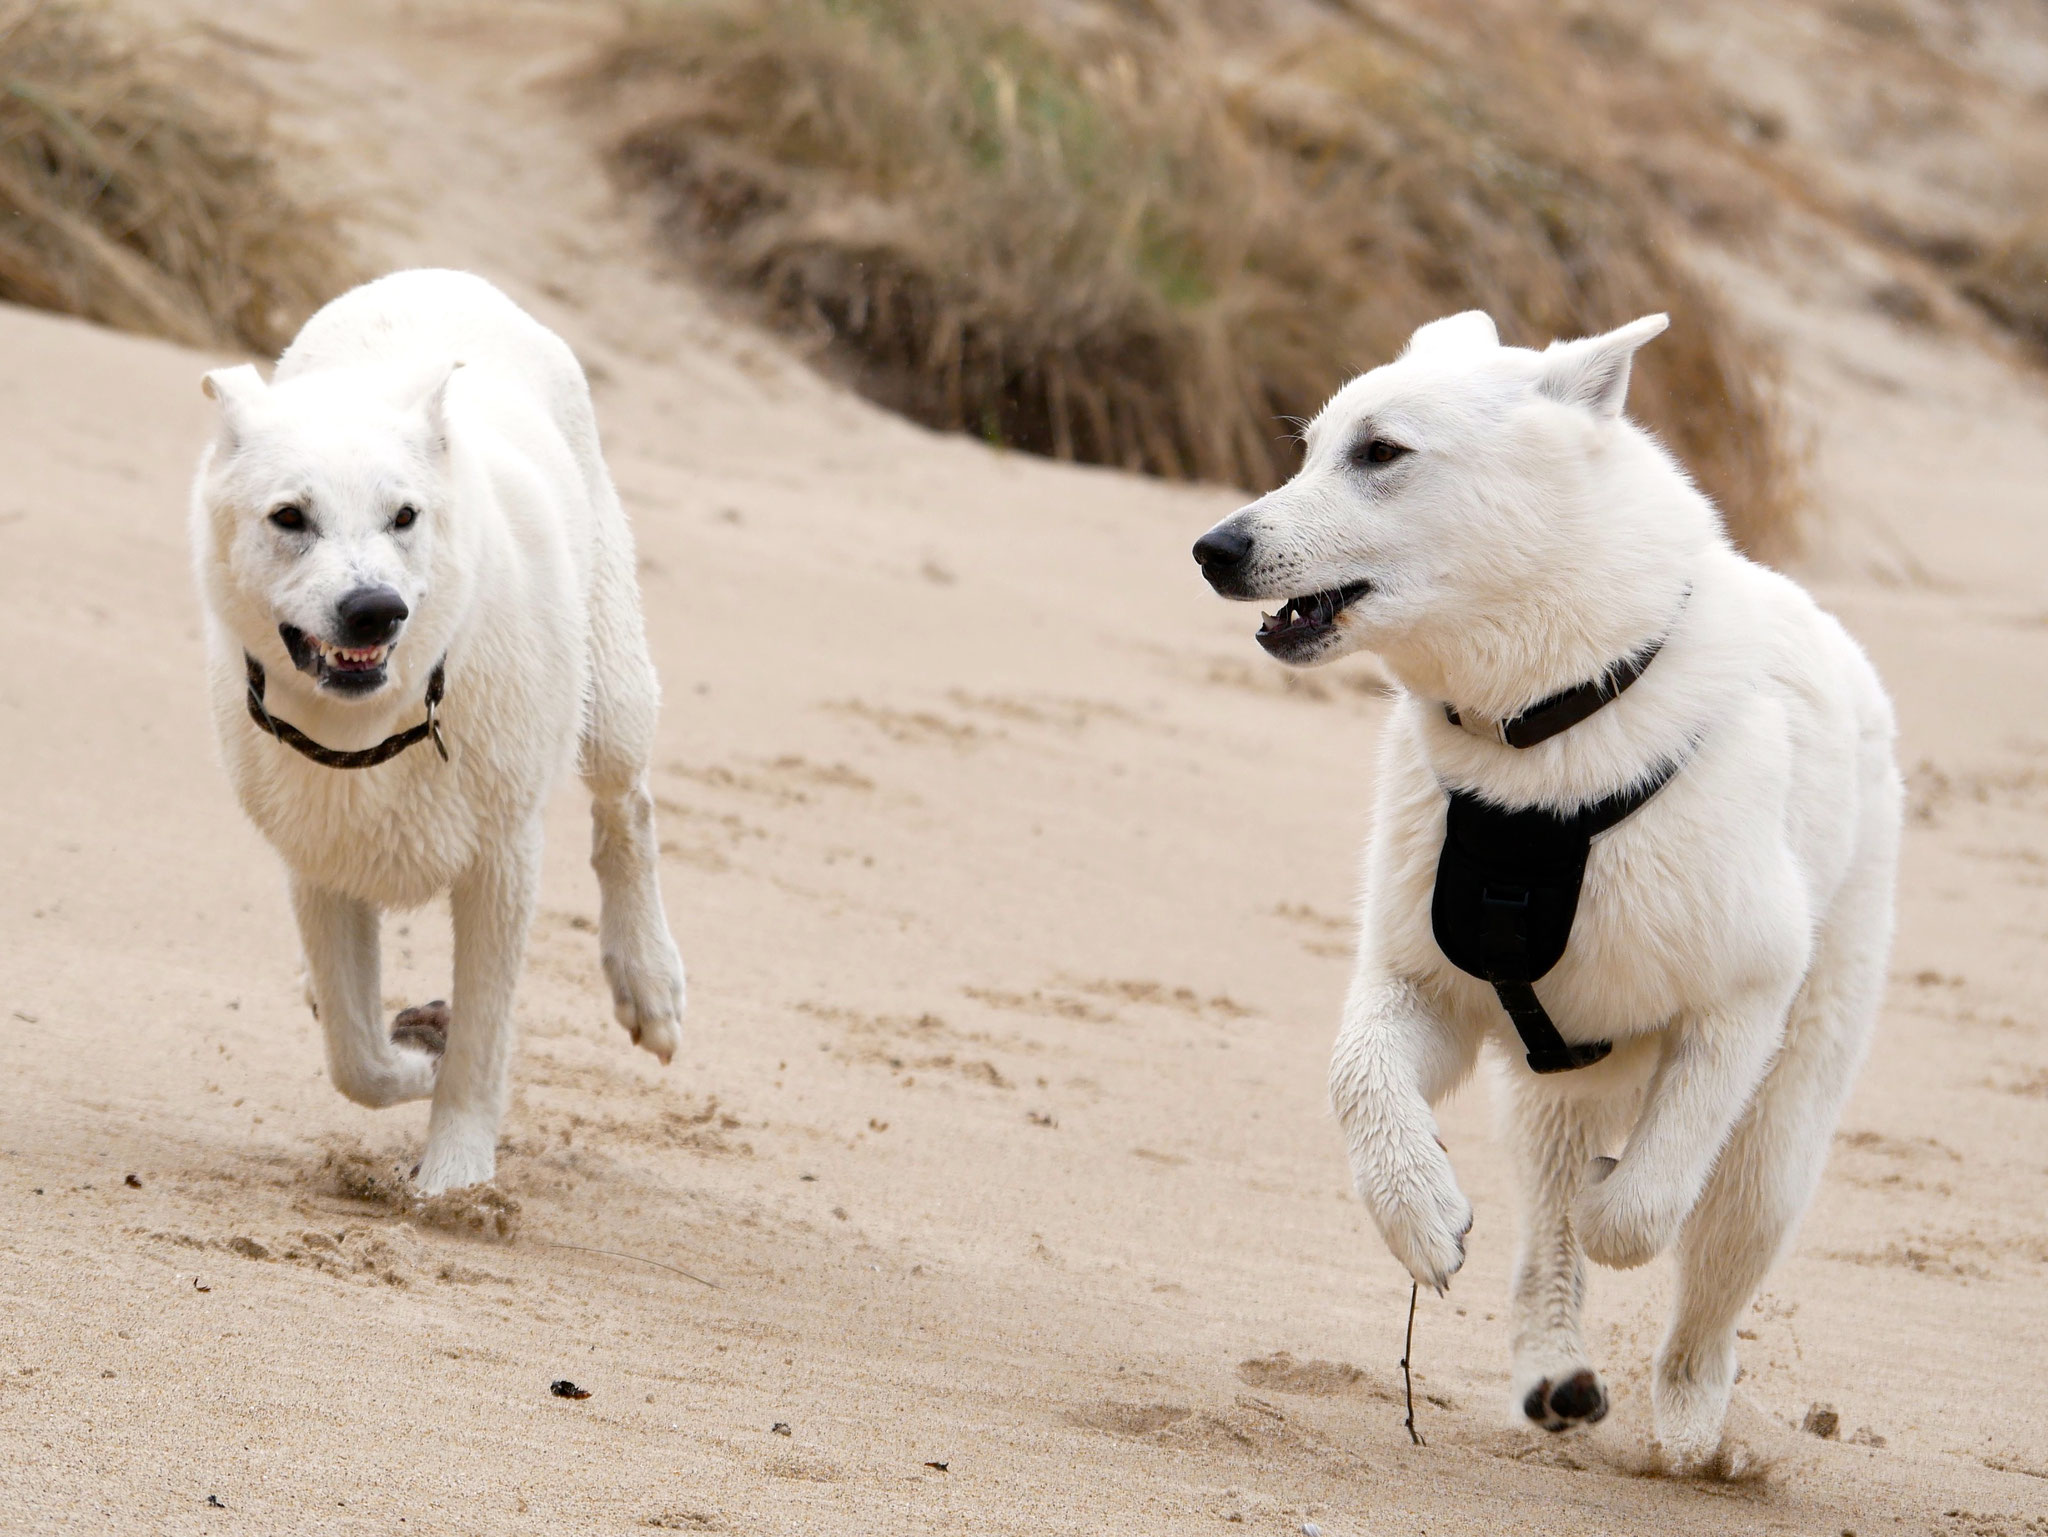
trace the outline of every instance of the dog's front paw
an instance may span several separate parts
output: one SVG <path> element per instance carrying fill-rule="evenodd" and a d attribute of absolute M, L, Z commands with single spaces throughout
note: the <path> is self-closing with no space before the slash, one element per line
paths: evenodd
<path fill-rule="evenodd" d="M 685 980 L 682 960 L 665 931 L 656 943 L 639 946 L 605 953 L 601 960 L 614 1000 L 616 1017 L 635 1042 L 667 1065 L 680 1045 L 682 1016 L 685 1005 Z"/>
<path fill-rule="evenodd" d="M 1640 1267 L 1675 1242 L 1687 1212 L 1687 1205 L 1640 1176 L 1634 1167 L 1620 1165 L 1612 1158 L 1595 1158 L 1588 1172 L 1588 1182 L 1575 1203 L 1574 1224 L 1586 1254 L 1598 1264 L 1618 1270 Z"/>
<path fill-rule="evenodd" d="M 1356 1169 L 1357 1186 L 1389 1250 L 1418 1283 L 1441 1294 L 1465 1261 L 1465 1241 L 1473 1223 L 1473 1210 L 1457 1186 L 1446 1155 L 1433 1143 L 1429 1146 L 1435 1157 L 1399 1178 L 1387 1179 L 1378 1170 Z"/>
<path fill-rule="evenodd" d="M 495 1140 L 485 1133 L 430 1136 L 428 1147 L 411 1174 L 412 1185 L 419 1196 L 429 1198 L 454 1190 L 489 1182 L 495 1176 Z"/>

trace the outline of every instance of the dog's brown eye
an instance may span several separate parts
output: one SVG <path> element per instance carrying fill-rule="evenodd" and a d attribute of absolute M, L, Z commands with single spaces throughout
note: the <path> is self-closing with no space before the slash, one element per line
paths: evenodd
<path fill-rule="evenodd" d="M 1406 447 L 1383 438 L 1376 437 L 1363 444 L 1356 452 L 1355 457 L 1361 462 L 1376 464 L 1390 463 L 1410 452 Z"/>
<path fill-rule="evenodd" d="M 399 509 L 393 520 L 393 528 L 399 530 L 407 529 L 413 526 L 417 519 L 417 510 L 410 505 L 405 505 Z"/>
<path fill-rule="evenodd" d="M 305 516 L 302 509 L 295 505 L 288 504 L 273 511 L 269 520 L 274 526 L 287 531 L 302 531 L 307 525 Z"/>

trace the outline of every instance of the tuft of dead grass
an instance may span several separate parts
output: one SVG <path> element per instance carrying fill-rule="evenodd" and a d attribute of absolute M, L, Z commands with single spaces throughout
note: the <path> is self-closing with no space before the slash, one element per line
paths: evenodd
<path fill-rule="evenodd" d="M 2033 347 L 2038 354 L 2048 358 L 2048 214 L 2025 223 L 1972 265 L 1960 280 L 1961 291 L 1994 318 Z"/>
<path fill-rule="evenodd" d="M 274 354 L 319 303 L 349 285 L 352 275 L 334 210 L 302 206 L 286 191 L 255 113 L 236 113 L 196 78 L 187 79 L 159 42 L 123 40 L 103 14 L 58 0 L 0 0 L 0 298 L 197 345 L 237 344 Z"/>
<path fill-rule="evenodd" d="M 1552 100 L 1507 105 L 1427 43 L 1342 10 L 1279 41 L 1221 30 L 1198 9 L 1134 3 L 1064 6 L 1058 27 L 1015 0 L 721 0 L 645 6 L 578 81 L 614 122 L 613 163 L 626 183 L 652 192 L 674 245 L 703 274 L 752 298 L 872 397 L 925 423 L 1057 458 L 1266 489 L 1292 473 L 1297 453 L 1281 423 L 1314 412 L 1345 379 L 1395 353 L 1416 324 L 1462 308 L 1488 308 L 1509 340 L 1537 344 L 1668 309 L 1675 326 L 1640 358 L 1633 405 L 1719 501 L 1738 540 L 1764 554 L 1786 548 L 1797 494 L 1765 348 L 1740 331 L 1715 293 L 1672 256 L 1656 200 L 1586 127 L 1561 120 Z"/>

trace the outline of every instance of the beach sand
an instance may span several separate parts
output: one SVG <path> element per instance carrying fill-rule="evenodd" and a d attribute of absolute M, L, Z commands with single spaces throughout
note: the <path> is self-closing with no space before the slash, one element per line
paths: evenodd
<path fill-rule="evenodd" d="M 1410 1288 L 1352 1195 L 1323 1080 L 1348 970 L 1356 863 L 1387 700 L 1369 661 L 1289 675 L 1257 653 L 1252 610 L 1210 596 L 1186 549 L 1235 497 L 1008 455 L 905 425 L 835 387 L 659 268 L 543 77 L 598 25 L 577 8 L 324 7 L 251 0 L 214 18 L 280 94 L 280 125 L 346 169 L 378 262 L 472 267 L 563 332 L 589 364 L 612 467 L 636 525 L 653 650 L 667 689 L 656 771 L 666 894 L 692 980 L 685 1046 L 665 1071 L 613 1024 L 597 958 L 585 803 L 574 786 L 555 799 L 497 1193 L 410 1214 L 392 1191 L 422 1141 L 426 1106 L 366 1112 L 327 1084 L 278 862 L 238 810 L 215 760 L 184 517 L 189 474 L 212 420 L 197 379 L 222 358 L 0 307 L 0 1141 L 0 1531 L 1296 1533 L 1989 1533 L 2048 1531 L 2048 1064 L 2040 999 L 2048 908 L 2048 389 L 2009 359 L 1759 277 L 1751 306 L 1781 331 L 1825 523 L 1801 572 L 1870 649 L 1898 699 L 1911 792 L 1891 993 L 1812 1214 L 1747 1318 L 1730 1440 L 1748 1476 L 1720 1484 L 1653 1477 L 1646 1373 L 1670 1291 L 1668 1263 L 1592 1278 L 1589 1335 L 1615 1400 L 1605 1424 L 1564 1440 L 1517 1428 L 1506 1402 L 1505 1292 L 1516 1213 L 1483 1075 L 1445 1111 L 1445 1134 L 1477 1216 L 1468 1265 L 1416 1321 L 1418 1448 L 1403 1429 L 1398 1363 Z M 446 995 L 447 922 L 437 908 L 386 920 L 388 1003 Z M 1816 1402 L 1839 1413 L 1838 1440 L 1800 1430 Z"/>

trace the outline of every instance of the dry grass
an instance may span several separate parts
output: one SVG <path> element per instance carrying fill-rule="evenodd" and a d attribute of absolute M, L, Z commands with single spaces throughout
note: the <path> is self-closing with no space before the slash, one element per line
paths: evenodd
<path fill-rule="evenodd" d="M 1293 30 L 1284 43 L 1145 0 L 1062 5 L 1058 28 L 1015 0 L 730 0 L 646 7 L 581 82 L 617 123 L 615 165 L 660 199 L 667 229 L 700 272 L 754 297 L 876 398 L 928 424 L 1063 458 L 1263 489 L 1285 478 L 1296 460 L 1283 420 L 1312 413 L 1344 379 L 1394 353 L 1417 323 L 1463 307 L 1487 307 L 1510 339 L 1536 344 L 1669 309 L 1675 328 L 1642 358 L 1634 405 L 1719 499 L 1738 538 L 1766 552 L 1784 549 L 1796 493 L 1770 391 L 1770 358 L 1739 332 L 1716 297 L 1670 255 L 1655 196 L 1602 148 L 1598 125 L 1560 121 L 1554 102 L 1523 101 L 1519 119 L 1435 46 L 1361 16 Z"/>
<path fill-rule="evenodd" d="M 1967 269 L 1960 282 L 1960 290 L 1994 318 L 2031 345 L 2038 354 L 2048 359 L 2048 215 L 2023 225 Z"/>
<path fill-rule="evenodd" d="M 0 0 L 0 300 L 42 307 L 196 345 L 236 344 L 275 353 L 317 304 L 347 285 L 351 275 L 334 211 L 299 207 L 284 189 L 254 113 L 235 114 L 218 105 L 223 95 L 185 78 L 162 49 L 119 41 L 101 14 L 55 0 Z"/>

